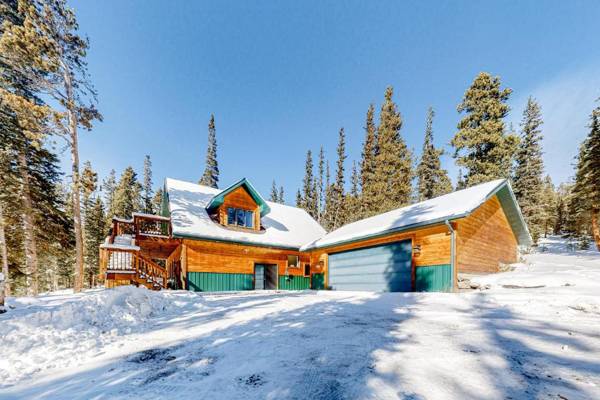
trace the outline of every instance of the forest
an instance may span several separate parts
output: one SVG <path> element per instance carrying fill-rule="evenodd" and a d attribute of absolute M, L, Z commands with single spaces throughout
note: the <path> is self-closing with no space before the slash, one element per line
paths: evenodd
<path fill-rule="evenodd" d="M 107 235 L 112 217 L 130 218 L 132 212 L 159 213 L 162 194 L 161 183 L 153 181 L 151 157 L 142 155 L 144 168 L 140 175 L 131 166 L 100 178 L 89 160 L 80 160 L 78 142 L 81 131 L 91 131 L 103 118 L 86 60 L 90 42 L 79 30 L 76 16 L 65 0 L 1 0 L 0 11 L 0 255 L 4 280 L 0 279 L 0 300 L 7 295 L 34 295 L 40 292 L 72 287 L 76 292 L 97 285 L 98 247 Z M 578 248 L 600 247 L 600 103 L 592 104 L 583 113 L 589 115 L 588 135 L 574 155 L 573 178 L 567 182 L 554 182 L 544 172 L 543 149 L 543 110 L 534 97 L 530 98 L 524 110 L 511 110 L 508 104 L 512 91 L 495 74 L 480 72 L 457 100 L 457 129 L 447 149 L 434 143 L 435 109 L 429 108 L 423 131 L 423 144 L 420 154 L 413 154 L 402 136 L 403 117 L 394 100 L 394 89 L 386 88 L 381 105 L 368 105 L 364 121 L 364 138 L 360 160 L 347 160 L 344 128 L 339 128 L 336 160 L 327 160 L 322 145 L 307 151 L 304 177 L 296 193 L 296 206 L 303 208 L 328 231 L 354 221 L 497 178 L 510 180 L 534 240 L 551 233 L 565 235 Z M 208 136 L 204 172 L 199 168 L 199 183 L 214 187 L 219 186 L 219 167 L 217 153 L 217 120 L 211 115 L 207 126 Z M 461 172 L 453 184 L 440 159 L 445 154 L 451 155 Z M 270 201 L 284 202 L 284 188 L 273 181 Z M 513 128 L 505 122 L 509 112 L 520 112 L 521 124 Z M 59 160 L 64 154 L 69 154 L 71 167 L 67 172 L 60 169 Z M 205 132 L 199 133 L 199 142 L 205 140 Z"/>

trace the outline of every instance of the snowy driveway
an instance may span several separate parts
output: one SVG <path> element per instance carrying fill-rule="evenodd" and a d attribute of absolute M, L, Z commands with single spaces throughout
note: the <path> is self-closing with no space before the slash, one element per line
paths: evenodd
<path fill-rule="evenodd" d="M 493 287 L 489 291 L 458 294 L 385 294 L 325 292 L 223 294 L 202 296 L 185 292 L 154 292 L 131 288 L 91 292 L 77 296 L 66 294 L 11 301 L 17 308 L 0 318 L 0 398 L 95 399 L 105 398 L 254 399 L 554 399 L 600 399 L 600 256 L 596 253 L 580 256 L 558 252 L 531 256 L 532 265 L 523 265 L 518 271 L 486 277 Z M 531 286 L 540 281 L 543 289 L 504 289 L 502 285 Z"/>

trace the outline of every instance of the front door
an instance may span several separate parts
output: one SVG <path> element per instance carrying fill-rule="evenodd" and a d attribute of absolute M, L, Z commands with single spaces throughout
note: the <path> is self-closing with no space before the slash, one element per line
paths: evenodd
<path fill-rule="evenodd" d="M 277 281 L 278 277 L 277 270 L 277 265 L 255 264 L 254 273 L 255 286 L 255 290 L 277 290 Z"/>
<path fill-rule="evenodd" d="M 264 290 L 265 288 L 265 280 L 264 265 L 258 264 L 256 264 L 255 267 L 254 275 L 255 283 L 255 290 Z"/>

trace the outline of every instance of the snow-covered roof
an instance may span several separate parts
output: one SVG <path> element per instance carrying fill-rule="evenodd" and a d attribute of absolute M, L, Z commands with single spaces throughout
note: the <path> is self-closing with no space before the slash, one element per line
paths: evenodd
<path fill-rule="evenodd" d="M 300 250 L 307 250 L 341 244 L 406 230 L 422 226 L 431 225 L 467 216 L 496 193 L 519 243 L 525 245 L 532 241 L 509 183 L 503 179 L 499 179 L 454 192 L 435 198 L 358 221 L 341 227 L 314 241 L 303 246 Z"/>
<path fill-rule="evenodd" d="M 165 182 L 165 189 L 167 193 L 170 217 L 174 236 L 232 242 L 256 245 L 298 249 L 303 245 L 322 237 L 326 232 L 305 210 L 272 202 L 267 202 L 270 212 L 260 219 L 266 231 L 258 232 L 248 232 L 229 229 L 213 221 L 207 213 L 206 208 L 213 198 L 221 193 L 221 190 L 193 183 L 167 178 Z"/>

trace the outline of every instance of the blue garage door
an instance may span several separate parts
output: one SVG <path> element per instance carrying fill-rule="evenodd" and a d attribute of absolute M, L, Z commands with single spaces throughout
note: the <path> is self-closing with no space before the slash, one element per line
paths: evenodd
<path fill-rule="evenodd" d="M 390 244 L 343 252 L 329 255 L 329 284 L 335 290 L 379 291 L 400 292 L 407 292 L 412 290 L 412 246 L 411 239 Z"/>

